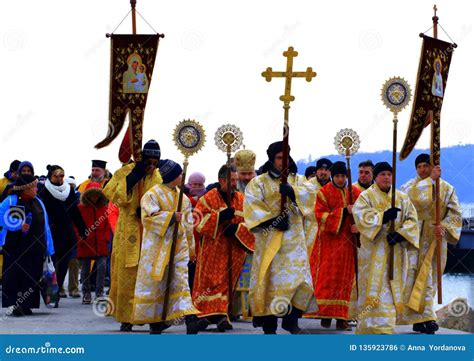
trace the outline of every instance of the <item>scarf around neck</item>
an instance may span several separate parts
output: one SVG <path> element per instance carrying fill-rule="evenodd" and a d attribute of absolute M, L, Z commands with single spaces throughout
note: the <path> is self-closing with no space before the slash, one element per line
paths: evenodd
<path fill-rule="evenodd" d="M 45 183 L 45 186 L 47 190 L 51 193 L 53 197 L 61 201 L 65 201 L 69 195 L 71 190 L 71 186 L 66 182 L 65 182 L 61 185 L 56 185 L 52 184 L 50 180 L 48 178 Z"/>

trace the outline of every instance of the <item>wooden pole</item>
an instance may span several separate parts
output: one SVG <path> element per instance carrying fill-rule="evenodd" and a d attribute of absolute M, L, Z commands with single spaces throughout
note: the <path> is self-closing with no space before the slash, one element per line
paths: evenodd
<path fill-rule="evenodd" d="M 282 154 L 283 158 L 282 160 L 281 183 L 286 185 L 287 181 L 289 172 L 289 112 L 290 106 L 289 102 L 285 101 L 283 106 L 284 110 L 284 120 L 283 135 Z M 281 212 L 282 214 L 286 213 L 286 200 L 287 200 L 285 195 L 281 195 Z"/>
<path fill-rule="evenodd" d="M 176 221 L 174 225 L 170 254 L 168 266 L 168 272 L 165 291 L 162 314 L 162 322 L 166 321 L 167 314 L 167 310 L 169 302 L 170 289 L 172 280 L 172 276 L 174 264 L 174 258 L 176 250 L 176 247 L 180 222 Z M 182 204 L 184 193 L 185 182 L 187 169 L 188 165 L 188 160 L 186 157 L 183 163 L 183 167 L 182 178 L 179 192 L 177 208 L 176 212 L 182 212 Z"/>
<path fill-rule="evenodd" d="M 136 32 L 136 0 L 130 0 L 131 7 L 132 23 L 132 32 L 135 36 Z"/>
<path fill-rule="evenodd" d="M 232 277 L 233 279 L 232 249 L 232 236 L 227 241 L 227 254 L 228 258 L 227 262 L 228 274 L 228 315 L 230 319 L 233 310 L 233 282 Z M 231 146 L 229 143 L 227 146 L 227 169 L 226 180 L 227 186 L 226 199 L 227 207 L 231 209 L 232 201 L 231 176 Z M 229 224 L 232 223 L 230 219 Z"/>
<path fill-rule="evenodd" d="M 356 280 L 356 286 L 357 298 L 358 296 L 358 255 L 357 250 L 359 243 L 359 238 L 358 234 L 353 234 L 351 240 L 353 245 L 354 261 L 354 268 Z M 352 181 L 350 161 L 350 149 L 346 147 L 346 159 L 348 175 L 348 183 L 349 201 L 349 205 L 353 205 L 354 203 L 352 191 Z M 355 222 L 352 213 L 350 216 L 350 222 L 352 226 Z"/>
<path fill-rule="evenodd" d="M 441 256 L 441 252 L 442 236 L 436 234 L 436 262 L 437 272 L 438 304 L 442 304 L 442 277 Z M 438 178 L 435 182 L 435 226 L 439 228 L 441 219 L 440 214 L 440 179 Z M 433 37 L 436 38 L 438 37 L 438 21 L 439 19 L 436 13 L 437 9 L 435 4 L 433 8 L 434 12 L 434 16 L 432 17 L 433 23 Z M 431 162 L 433 166 L 440 165 L 440 159 L 436 154 L 432 153 Z M 431 143 L 432 143 L 436 140 L 432 138 L 435 132 L 431 132 L 432 136 Z M 432 121 L 432 127 L 434 126 Z"/>
<path fill-rule="evenodd" d="M 397 114 L 395 111 L 393 121 L 393 138 L 392 161 L 392 174 L 391 197 L 391 207 L 394 208 L 396 203 L 396 163 L 397 141 L 397 127 L 398 119 Z M 389 266 L 389 279 L 393 281 L 394 275 L 394 246 L 389 246 L 389 260 L 388 258 Z M 390 228 L 389 232 L 391 233 L 395 232 L 395 221 L 397 220 L 392 220 L 390 224 Z"/>

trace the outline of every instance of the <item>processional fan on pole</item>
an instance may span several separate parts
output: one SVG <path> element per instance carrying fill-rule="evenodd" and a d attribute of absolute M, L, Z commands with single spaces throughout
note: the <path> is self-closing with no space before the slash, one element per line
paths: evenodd
<path fill-rule="evenodd" d="M 298 52 L 294 50 L 294 48 L 290 46 L 287 51 L 283 52 L 283 56 L 287 58 L 286 71 L 273 71 L 271 67 L 269 67 L 261 74 L 269 83 L 274 77 L 285 78 L 285 91 L 284 95 L 280 96 L 280 100 L 283 101 L 284 114 L 283 137 L 283 145 L 282 154 L 283 152 L 282 166 L 281 183 L 286 185 L 289 171 L 289 116 L 290 102 L 295 100 L 295 97 L 291 93 L 291 87 L 292 79 L 296 77 L 304 77 L 308 83 L 316 76 L 316 73 L 309 66 L 305 72 L 297 72 L 293 71 L 293 59 L 298 56 Z M 286 206 L 286 196 L 282 195 L 281 200 L 281 213 L 285 212 Z"/>
<path fill-rule="evenodd" d="M 189 162 L 188 158 L 198 152 L 204 145 L 206 136 L 203 128 L 200 123 L 194 120 L 182 120 L 176 127 L 173 133 L 173 141 L 180 152 L 184 155 L 182 179 L 180 187 L 176 212 L 181 212 L 184 193 L 186 174 Z M 168 272 L 163 306 L 162 315 L 162 320 L 166 322 L 168 303 L 169 305 L 169 296 L 172 278 L 172 269 L 174 265 L 174 260 L 179 228 L 179 223 L 175 221 L 173 232 L 169 263 L 168 264 Z"/>
<path fill-rule="evenodd" d="M 434 4 L 433 28 L 433 38 L 422 33 L 420 35 L 423 39 L 414 100 L 408 129 L 404 144 L 400 153 L 400 160 L 406 159 L 414 148 L 421 135 L 424 128 L 431 125 L 430 156 L 432 166 L 440 166 L 441 148 L 441 137 L 440 130 L 441 110 L 446 90 L 447 81 L 452 55 L 457 45 L 438 23 L 437 8 Z M 436 260 L 437 276 L 438 304 L 442 304 L 442 273 L 441 246 L 442 236 L 436 234 Z M 435 182 L 435 220 L 434 225 L 438 227 L 441 223 L 440 196 L 440 182 L 439 177 Z M 438 24 L 452 42 L 446 42 L 438 39 Z"/>
<path fill-rule="evenodd" d="M 344 156 L 346 160 L 348 177 L 349 206 L 354 204 L 352 189 L 352 180 L 351 173 L 350 158 L 359 150 L 360 144 L 360 139 L 358 135 L 354 130 L 346 128 L 347 129 L 342 129 L 335 135 L 334 144 L 339 154 Z M 353 246 L 354 262 L 354 267 L 356 283 L 356 290 L 358 296 L 358 261 L 357 248 L 360 247 L 359 238 L 358 234 L 354 234 L 351 240 Z M 350 221 L 352 226 L 354 223 L 354 219 L 351 214 Z"/>
<path fill-rule="evenodd" d="M 381 96 L 383 104 L 393 113 L 393 130 L 392 153 L 392 174 L 391 197 L 391 207 L 394 208 L 396 203 L 396 169 L 397 135 L 398 113 L 406 107 L 410 101 L 411 97 L 411 90 L 409 85 L 402 77 L 394 77 L 387 80 L 384 84 L 382 88 Z M 394 246 L 390 244 L 389 249 L 388 266 L 389 264 L 389 277 L 390 281 L 393 281 L 394 271 Z M 395 232 L 395 220 L 391 220 L 389 231 L 391 233 Z"/>
<path fill-rule="evenodd" d="M 237 126 L 230 124 L 225 124 L 218 128 L 214 136 L 215 143 L 218 149 L 226 153 L 227 157 L 227 170 L 226 179 L 227 189 L 225 202 L 226 202 L 227 207 L 231 208 L 232 201 L 231 182 L 231 154 L 236 151 L 242 146 L 243 140 L 243 136 L 241 131 Z M 227 266 L 228 272 L 228 314 L 231 315 L 233 309 L 232 304 L 233 298 L 232 291 L 233 287 L 232 280 L 232 254 L 231 239 L 227 243 L 228 262 Z"/>

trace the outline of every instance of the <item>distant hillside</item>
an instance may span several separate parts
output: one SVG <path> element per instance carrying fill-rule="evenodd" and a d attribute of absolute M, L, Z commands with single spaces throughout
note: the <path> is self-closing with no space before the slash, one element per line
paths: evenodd
<path fill-rule="evenodd" d="M 462 145 L 446 148 L 442 148 L 441 157 L 442 177 L 456 188 L 457 194 L 461 203 L 474 203 L 474 145 Z M 429 154 L 429 150 L 423 150 L 415 149 L 405 161 L 399 162 L 397 154 L 397 188 L 415 175 L 414 161 L 417 155 L 424 152 Z M 392 154 L 389 150 L 380 152 L 366 153 L 358 153 L 351 159 L 352 177 L 354 181 L 357 179 L 357 165 L 362 161 L 369 159 L 375 163 L 381 161 L 392 162 Z M 313 160 L 310 154 L 309 160 L 301 160 L 297 162 L 299 174 L 304 174 L 305 169 L 311 165 L 315 165 L 316 159 Z M 343 156 L 337 155 L 320 156 L 328 158 L 332 161 L 344 160 Z"/>

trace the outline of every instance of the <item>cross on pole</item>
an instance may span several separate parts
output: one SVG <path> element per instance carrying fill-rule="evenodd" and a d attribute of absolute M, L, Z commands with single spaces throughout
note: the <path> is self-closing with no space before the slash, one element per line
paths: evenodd
<path fill-rule="evenodd" d="M 281 183 L 287 183 L 289 159 L 289 116 L 290 102 L 296 98 L 291 93 L 291 84 L 293 78 L 304 78 L 309 82 L 316 76 L 316 72 L 313 72 L 312 68 L 309 66 L 305 72 L 293 72 L 293 59 L 298 56 L 298 52 L 292 47 L 289 47 L 287 51 L 283 52 L 283 54 L 287 59 L 286 71 L 273 71 L 271 67 L 268 67 L 262 74 L 262 75 L 268 83 L 274 78 L 285 78 L 285 91 L 284 95 L 280 96 L 280 100 L 284 102 L 283 108 L 284 108 L 283 146 L 283 164 L 281 172 Z M 281 211 L 284 212 L 286 207 L 286 197 L 282 195 L 281 204 Z"/>
<path fill-rule="evenodd" d="M 293 72 L 293 59 L 298 56 L 298 52 L 294 50 L 294 47 L 289 47 L 287 51 L 283 52 L 283 56 L 287 57 L 287 64 L 285 72 L 279 71 L 273 71 L 271 67 L 267 67 L 266 71 L 262 72 L 262 76 L 269 82 L 275 77 L 276 78 L 280 77 L 285 79 L 285 95 L 280 96 L 280 100 L 284 102 L 286 106 L 292 101 L 294 101 L 295 97 L 291 95 L 291 86 L 292 78 L 303 77 L 309 82 L 316 76 L 316 72 L 313 72 L 312 68 L 309 66 L 305 72 Z"/>

